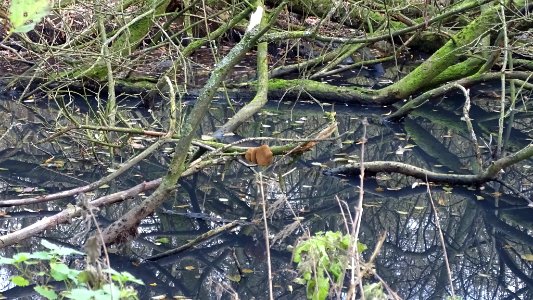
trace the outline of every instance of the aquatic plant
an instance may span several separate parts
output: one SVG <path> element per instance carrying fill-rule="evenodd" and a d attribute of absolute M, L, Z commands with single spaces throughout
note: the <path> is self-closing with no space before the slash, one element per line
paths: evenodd
<path fill-rule="evenodd" d="M 293 262 L 297 263 L 297 268 L 301 276 L 295 280 L 298 283 L 307 285 L 307 298 L 315 300 L 326 299 L 330 290 L 331 282 L 338 283 L 343 280 L 345 271 L 348 267 L 349 257 L 349 250 L 351 238 L 348 234 L 344 235 L 340 232 L 317 232 L 314 236 L 307 240 L 302 240 L 295 248 L 293 252 Z M 359 254 L 368 248 L 365 244 L 358 242 L 357 249 Z"/>
<path fill-rule="evenodd" d="M 34 283 L 34 290 L 41 296 L 47 299 L 75 299 L 79 300 L 90 299 L 138 299 L 137 292 L 127 283 L 144 284 L 141 280 L 137 279 L 128 272 L 119 272 L 110 268 L 101 271 L 109 276 L 98 276 L 96 281 L 93 272 L 88 269 L 84 270 L 78 270 L 70 267 L 64 262 L 67 257 L 75 255 L 78 256 L 85 256 L 85 254 L 76 250 L 64 247 L 60 247 L 45 240 L 40 243 L 48 250 L 31 253 L 23 252 L 15 254 L 12 258 L 0 257 L 0 265 L 8 265 L 14 267 L 18 274 L 10 277 L 10 280 L 15 286 L 24 287 Z M 39 272 L 34 272 L 36 264 L 43 269 Z M 52 286 L 52 280 L 59 284 Z M 57 289 L 63 289 L 58 294 Z M 100 280 L 107 278 L 107 280 Z"/>

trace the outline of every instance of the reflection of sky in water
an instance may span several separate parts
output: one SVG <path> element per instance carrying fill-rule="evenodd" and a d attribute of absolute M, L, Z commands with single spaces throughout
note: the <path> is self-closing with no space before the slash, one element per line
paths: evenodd
<path fill-rule="evenodd" d="M 164 203 L 163 208 L 141 222 L 138 238 L 130 245 L 116 250 L 122 256 L 113 256 L 112 261 L 117 268 L 127 270 L 148 284 L 141 292 L 153 295 L 158 293 L 179 294 L 206 299 L 234 292 L 243 299 L 266 297 L 266 261 L 262 222 L 248 223 L 262 215 L 258 176 L 249 168 L 236 162 L 210 168 L 182 180 L 175 196 Z M 296 277 L 288 248 L 307 232 L 344 230 L 346 226 L 337 199 L 351 207 L 355 205 L 358 195 L 359 178 L 328 177 L 321 174 L 325 167 L 335 167 L 360 156 L 361 118 L 368 115 L 370 124 L 367 128 L 366 161 L 397 160 L 428 168 L 441 164 L 444 156 L 438 157 L 423 147 L 421 137 L 405 131 L 401 125 L 389 124 L 382 125 L 379 118 L 389 110 L 336 105 L 337 119 L 342 140 L 338 142 L 322 142 L 300 157 L 276 157 L 274 166 L 253 169 L 263 173 L 264 193 L 267 203 L 270 236 L 276 239 L 272 246 L 272 261 L 277 298 L 303 297 L 304 288 L 291 282 Z M 378 178 L 370 177 L 364 182 L 365 192 L 361 240 L 370 247 L 363 256 L 368 259 L 379 235 L 386 230 L 387 239 L 375 263 L 376 272 L 403 298 L 422 299 L 445 296 L 448 288 L 446 278 L 440 276 L 444 269 L 443 256 L 425 186 L 413 186 L 414 180 L 403 176 L 379 174 Z M 510 239 L 514 224 L 531 225 L 531 218 L 522 214 L 528 210 L 506 210 L 495 212 L 491 207 L 493 200 L 489 190 L 475 191 L 455 186 L 451 191 L 441 186 L 432 186 L 432 192 L 446 240 L 457 294 L 474 299 L 486 299 L 495 290 L 505 296 L 504 287 L 528 295 L 520 289 L 526 285 L 516 277 L 516 272 L 504 269 L 504 285 L 497 285 L 498 260 L 505 261 L 501 253 L 510 247 L 517 252 L 508 254 L 529 277 L 527 263 L 520 260 L 518 253 L 528 253 L 528 232 L 518 238 Z M 101 154 L 102 165 L 95 165 L 93 154 L 82 153 L 84 147 L 67 138 L 57 140 L 55 144 L 36 144 L 46 136 L 43 119 L 57 119 L 57 110 L 39 110 L 39 118 L 32 112 L 14 103 L 2 103 L 11 106 L 2 111 L 1 119 L 10 123 L 0 124 L 3 133 L 12 123 L 6 112 L 20 120 L 21 126 L 12 127 L 0 144 L 0 167 L 8 170 L 0 173 L 3 188 L 0 199 L 8 199 L 31 193 L 27 188 L 40 187 L 34 194 L 54 192 L 80 186 L 96 180 L 108 172 L 107 159 Z M 300 103 L 295 106 L 281 102 L 275 103 L 238 130 L 237 137 L 272 136 L 302 138 L 318 130 L 327 123 L 322 110 L 315 104 Z M 467 164 L 472 154 L 468 140 L 455 125 L 462 123 L 452 110 L 426 115 L 422 109 L 416 123 L 459 158 L 462 164 Z M 96 198 L 163 175 L 172 153 L 159 151 L 104 188 L 95 191 L 91 198 Z M 34 223 L 48 211 L 59 211 L 75 199 L 69 198 L 60 201 L 8 209 L 12 217 L 0 220 L 3 233 Z M 242 224 L 232 230 L 221 233 L 179 254 L 151 263 L 142 259 L 186 244 L 199 236 L 234 220 L 243 220 Z M 47 237 L 78 246 L 84 242 L 83 238 L 75 238 L 81 229 L 80 219 L 47 232 Z M 151 192 L 101 210 L 98 218 L 101 226 L 106 226 Z M 210 110 L 210 117 L 201 125 L 204 135 L 212 132 L 232 114 L 221 105 Z M 37 250 L 37 238 L 23 247 L 4 249 L 5 255 L 10 256 L 19 251 Z M 41 164 L 51 158 L 65 162 L 63 169 Z M 501 198 L 501 204 L 520 205 L 519 198 Z M 128 148 L 120 152 L 124 159 L 139 151 Z M 147 145 L 151 140 L 135 139 L 136 143 Z M 406 147 L 410 148 L 399 158 L 397 151 Z M 7 269 L 0 268 L 6 286 Z M 458 120 L 452 125 L 446 118 L 455 116 Z M 141 121 L 144 114 L 135 114 L 136 123 Z M 507 233 L 494 237 L 489 234 L 502 231 Z M 481 193 L 485 201 L 474 200 Z M 290 283 L 295 290 L 291 293 L 287 290 Z M 270 145 L 285 144 L 281 142 L 269 142 Z M 505 217 L 512 226 L 502 221 Z M 156 115 L 166 113 L 155 110 Z M 488 222 L 487 215 L 495 219 Z"/>

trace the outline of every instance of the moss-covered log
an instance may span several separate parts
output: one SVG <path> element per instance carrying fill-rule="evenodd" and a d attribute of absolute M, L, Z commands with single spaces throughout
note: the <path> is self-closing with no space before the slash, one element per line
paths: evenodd
<path fill-rule="evenodd" d="M 397 102 L 419 92 L 430 88 L 442 82 L 463 77 L 476 72 L 483 63 L 482 59 L 472 58 L 461 63 L 461 58 L 469 51 L 481 46 L 477 43 L 480 37 L 491 33 L 499 21 L 498 13 L 499 9 L 499 3 L 488 8 L 478 17 L 455 35 L 442 47 L 413 71 L 397 82 L 385 88 L 375 91 L 368 91 L 360 88 L 338 87 L 324 83 L 312 82 L 308 80 L 271 80 L 268 85 L 271 92 L 280 95 L 285 93 L 296 94 L 303 89 L 312 96 L 322 100 L 326 100 L 372 104 L 388 104 Z M 519 0 L 514 3 L 517 8 L 524 5 L 525 0 Z"/>

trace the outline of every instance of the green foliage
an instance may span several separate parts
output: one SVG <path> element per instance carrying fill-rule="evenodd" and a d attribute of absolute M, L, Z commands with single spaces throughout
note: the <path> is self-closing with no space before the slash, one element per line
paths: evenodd
<path fill-rule="evenodd" d="M 381 283 L 372 283 L 370 284 L 365 284 L 363 287 L 364 299 L 381 300 L 385 300 L 389 299 L 387 295 L 384 293 L 383 288 Z"/>
<path fill-rule="evenodd" d="M 21 276 L 15 276 L 11 278 L 11 282 L 18 286 L 25 287 L 23 286 L 28 286 L 30 284 L 28 280 Z"/>
<path fill-rule="evenodd" d="M 77 270 L 71 268 L 63 262 L 63 258 L 68 255 L 84 255 L 83 253 L 75 250 L 55 245 L 44 240 L 40 243 L 49 250 L 32 253 L 19 253 L 10 258 L 0 257 L 0 265 L 11 265 L 21 274 L 10 277 L 11 282 L 17 286 L 27 286 L 32 282 L 36 283 L 34 290 L 42 297 L 48 299 L 72 299 L 81 300 L 85 299 L 89 300 L 94 299 L 100 300 L 109 299 L 138 299 L 136 291 L 131 287 L 125 284 L 133 283 L 142 285 L 144 283 L 127 272 L 119 272 L 112 269 L 103 270 L 110 275 L 111 280 L 96 288 L 89 286 L 90 272 Z M 66 289 L 58 295 L 55 290 L 46 284 L 51 279 L 57 281 L 61 281 L 65 283 Z M 38 265 L 49 271 L 38 272 L 34 272 L 34 265 Z"/>
<path fill-rule="evenodd" d="M 34 289 L 37 293 L 47 299 L 58 299 L 58 296 L 56 292 L 52 288 L 45 286 L 36 286 Z"/>
<path fill-rule="evenodd" d="M 33 30 L 36 24 L 41 21 L 41 19 L 48 15 L 50 12 L 50 5 L 49 0 L 12 0 L 9 10 L 9 19 L 11 24 L 10 33 L 16 32 L 23 33 Z"/>
<path fill-rule="evenodd" d="M 350 235 L 344 235 L 339 232 L 317 232 L 315 236 L 308 240 L 300 242 L 295 248 L 293 254 L 293 261 L 298 264 L 297 267 L 301 277 L 295 281 L 302 284 L 307 284 L 307 298 L 315 300 L 327 299 L 330 287 L 330 281 L 337 282 L 343 279 L 345 269 L 347 268 L 349 255 L 348 251 L 351 239 Z M 366 249 L 366 244 L 359 243 L 357 244 L 359 254 Z"/>

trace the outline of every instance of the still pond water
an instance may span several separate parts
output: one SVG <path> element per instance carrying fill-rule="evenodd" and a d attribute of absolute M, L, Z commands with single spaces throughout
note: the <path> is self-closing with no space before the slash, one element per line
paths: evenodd
<path fill-rule="evenodd" d="M 276 299 L 305 299 L 305 287 L 292 282 L 297 275 L 290 248 L 301 238 L 322 231 L 346 231 L 346 206 L 354 208 L 359 196 L 359 179 L 324 175 L 325 169 L 361 159 L 362 118 L 368 118 L 364 161 L 399 161 L 441 172 L 468 173 L 475 155 L 464 123 L 461 119 L 461 97 L 450 96 L 437 107 L 424 107 L 400 124 L 384 124 L 380 118 L 391 110 L 341 104 L 321 106 L 313 102 L 273 102 L 236 132 L 241 137 L 273 136 L 287 138 L 304 138 L 326 125 L 325 112 L 336 112 L 340 137 L 337 141 L 322 142 L 300 157 L 277 157 L 269 168 L 250 167 L 236 161 L 209 168 L 181 180 L 176 194 L 151 216 L 141 223 L 138 237 L 131 243 L 110 249 L 111 266 L 120 271 L 127 270 L 146 284 L 138 287 L 143 300 L 155 295 L 182 296 L 199 299 L 268 299 L 267 261 L 263 223 L 250 223 L 262 216 L 260 180 L 267 200 L 274 291 Z M 455 294 L 467 299 L 533 299 L 533 276 L 531 259 L 533 251 L 532 215 L 527 203 L 511 192 L 495 184 L 487 184 L 482 188 L 433 186 L 415 185 L 416 180 L 395 174 L 378 174 L 365 180 L 361 241 L 369 247 L 362 255 L 368 260 L 381 234 L 386 234 L 386 239 L 374 263 L 375 270 L 382 280 L 403 299 L 443 299 L 450 294 L 448 273 L 430 200 L 434 202 L 446 245 Z M 20 103 L 4 99 L 0 105 L 0 200 L 47 194 L 85 185 L 102 177 L 114 168 L 105 149 L 87 147 L 88 141 L 79 142 L 82 135 L 71 132 L 50 142 L 37 143 L 51 134 L 57 124 L 67 124 L 54 103 Z M 163 175 L 171 158 L 171 145 L 166 146 L 105 187 L 87 195 L 94 198 L 122 190 Z M 40 239 L 80 250 L 88 234 L 84 220 L 80 217 L 69 224 L 59 225 L 17 246 L 2 249 L 0 254 L 9 257 L 18 252 L 41 250 Z M 2 209 L 5 214 L 0 220 L 1 235 L 9 233 L 59 212 L 76 199 L 68 198 L 58 201 Z M 496 113 L 490 112 L 491 100 L 480 94 L 472 111 L 478 134 L 490 148 L 490 133 L 495 133 Z M 127 116 L 133 126 L 155 129 L 163 129 L 166 123 L 153 121 L 165 117 L 164 109 L 154 109 L 151 116 L 145 109 L 135 108 L 134 102 L 124 101 L 122 105 L 131 107 Z M 531 192 L 531 160 L 515 166 L 502 175 L 502 179 L 527 195 Z M 510 133 L 508 148 L 512 151 L 529 144 L 531 117 L 526 113 L 517 113 L 515 130 Z M 211 133 L 232 115 L 232 109 L 220 98 L 202 125 L 202 133 Z M 105 227 L 147 195 L 140 196 L 102 209 L 96 214 L 100 226 Z M 162 252 L 182 246 L 201 235 L 239 219 L 239 225 L 202 241 L 176 254 L 152 261 L 146 259 Z M 8 279 L 16 271 L 2 267 L 0 274 L 0 290 L 8 298 L 32 298 L 33 288 L 13 287 Z M 132 137 L 115 162 L 124 161 L 155 140 L 143 137 Z M 72 114 L 80 117 L 91 110 L 82 105 Z M 490 151 L 484 148 L 484 160 L 490 161 Z M 378 278 L 370 276 L 368 282 L 377 282 Z M 272 145 L 280 145 L 287 142 L 268 142 Z"/>

